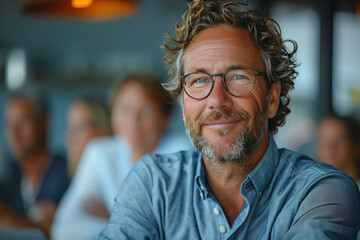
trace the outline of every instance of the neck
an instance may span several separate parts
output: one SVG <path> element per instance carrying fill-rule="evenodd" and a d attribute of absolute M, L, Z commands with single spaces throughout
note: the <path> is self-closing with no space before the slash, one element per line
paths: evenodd
<path fill-rule="evenodd" d="M 240 212 L 245 201 L 240 192 L 241 185 L 246 179 L 249 173 L 254 169 L 261 159 L 265 152 L 269 142 L 269 134 L 267 133 L 257 149 L 256 149 L 249 155 L 244 158 L 237 161 L 216 163 L 204 159 L 205 170 L 206 172 L 207 181 L 213 193 L 223 209 L 228 221 L 231 226 Z"/>

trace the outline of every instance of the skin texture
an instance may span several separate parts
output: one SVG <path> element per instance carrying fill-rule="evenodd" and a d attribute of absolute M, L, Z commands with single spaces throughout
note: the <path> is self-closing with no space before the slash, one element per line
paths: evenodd
<path fill-rule="evenodd" d="M 329 117 L 322 120 L 319 126 L 318 131 L 318 141 L 316 149 L 317 159 L 321 162 L 327 163 L 345 172 L 351 176 L 356 180 L 359 178 L 357 171 L 356 161 L 360 154 L 359 146 L 351 142 L 350 136 L 349 136 L 345 125 L 338 119 Z"/>
<path fill-rule="evenodd" d="M 85 104 L 80 101 L 76 101 L 72 103 L 68 111 L 67 118 L 66 140 L 67 152 L 67 157 L 69 165 L 71 176 L 74 173 L 80 159 L 82 153 L 87 143 L 92 139 L 96 137 L 106 136 L 110 134 L 109 132 L 96 126 L 92 117 L 91 110 Z"/>
<path fill-rule="evenodd" d="M 245 128 L 254 129 L 257 123 L 258 116 L 264 116 L 265 119 L 274 117 L 278 109 L 280 92 L 280 82 L 273 84 L 268 94 L 264 77 L 257 77 L 254 89 L 248 95 L 241 97 L 235 97 L 229 94 L 223 87 L 221 83 L 221 77 L 215 77 L 214 89 L 206 99 L 196 100 L 184 95 L 184 118 L 186 125 L 190 132 L 197 131 L 206 139 L 210 146 L 217 155 L 225 154 L 235 142 L 237 138 Z M 185 51 L 184 66 L 184 74 L 195 72 L 222 73 L 234 68 L 252 69 L 262 72 L 266 71 L 262 61 L 260 52 L 251 39 L 247 30 L 224 25 L 204 30 L 194 38 Z M 270 138 L 266 124 L 265 129 L 265 134 L 255 149 L 241 159 L 234 159 L 230 162 L 209 162 L 205 157 L 204 162 L 208 181 L 211 188 L 225 212 L 230 226 L 238 215 L 245 201 L 239 191 L 241 184 L 245 179 L 247 175 L 257 164 L 266 150 Z M 226 117 L 226 112 L 247 115 L 248 119 L 236 119 Z M 267 114 L 265 105 L 267 104 Z"/>

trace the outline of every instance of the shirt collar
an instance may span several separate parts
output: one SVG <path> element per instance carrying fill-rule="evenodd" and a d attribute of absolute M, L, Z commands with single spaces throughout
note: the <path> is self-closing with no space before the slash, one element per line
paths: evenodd
<path fill-rule="evenodd" d="M 277 146 L 273 138 L 272 134 L 269 134 L 269 143 L 266 151 L 260 161 L 254 169 L 250 173 L 246 181 L 244 181 L 242 188 L 246 187 L 246 188 L 250 185 L 254 185 L 257 192 L 261 193 L 267 185 L 274 173 L 279 160 L 279 155 Z M 196 167 L 195 178 L 195 182 L 200 192 L 203 193 L 206 199 L 208 192 L 206 182 L 206 178 L 205 167 L 200 152 L 198 155 L 194 155 L 198 158 L 197 161 L 198 163 Z"/>
<path fill-rule="evenodd" d="M 272 177 L 276 169 L 279 159 L 279 154 L 277 146 L 273 138 L 272 134 L 269 134 L 269 141 L 267 149 L 260 161 L 254 169 L 249 173 L 248 178 L 252 183 L 254 185 L 257 192 L 260 193 L 263 191 Z M 246 185 L 250 184 L 249 183 L 248 181 L 244 181 L 245 186 Z"/>

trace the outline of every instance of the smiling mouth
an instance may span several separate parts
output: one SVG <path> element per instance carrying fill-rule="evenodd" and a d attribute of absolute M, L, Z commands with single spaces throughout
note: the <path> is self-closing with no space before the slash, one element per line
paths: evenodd
<path fill-rule="evenodd" d="M 221 120 L 217 121 L 209 123 L 204 124 L 203 126 L 214 129 L 223 129 L 231 127 L 240 122 L 241 120 L 230 121 L 226 120 Z"/>

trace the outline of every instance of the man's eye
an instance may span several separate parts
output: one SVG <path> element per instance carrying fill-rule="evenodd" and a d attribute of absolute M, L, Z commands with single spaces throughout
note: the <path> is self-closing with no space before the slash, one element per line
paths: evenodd
<path fill-rule="evenodd" d="M 236 75 L 232 77 L 232 80 L 242 80 L 246 79 L 246 76 L 244 75 Z"/>
<path fill-rule="evenodd" d="M 205 78 L 199 78 L 197 79 L 196 79 L 192 82 L 195 83 L 206 83 L 209 81 Z"/>

